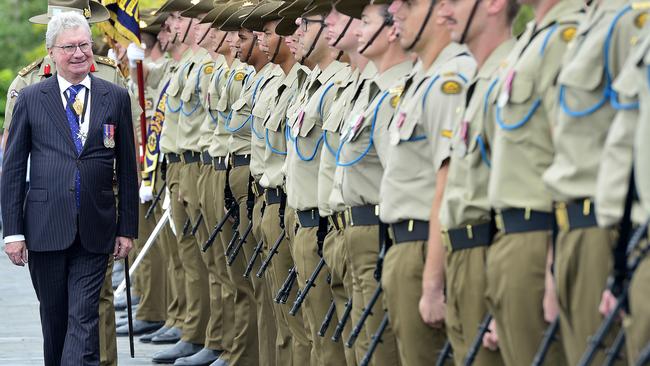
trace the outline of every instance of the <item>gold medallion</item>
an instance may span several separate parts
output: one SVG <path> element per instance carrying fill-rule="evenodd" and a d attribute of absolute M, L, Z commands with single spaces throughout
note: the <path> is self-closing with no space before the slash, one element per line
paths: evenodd
<path fill-rule="evenodd" d="M 444 94 L 451 94 L 449 95 L 455 94 L 459 94 L 462 90 L 461 84 L 456 81 L 446 81 L 446 82 L 442 84 L 441 89 Z"/>
<path fill-rule="evenodd" d="M 76 113 L 77 116 L 80 116 L 83 111 L 83 103 L 79 98 L 77 95 L 73 104 L 73 108 Z"/>

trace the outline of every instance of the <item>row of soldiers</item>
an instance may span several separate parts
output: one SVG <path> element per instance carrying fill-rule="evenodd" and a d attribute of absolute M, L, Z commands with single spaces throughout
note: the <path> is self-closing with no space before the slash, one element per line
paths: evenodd
<path fill-rule="evenodd" d="M 650 35 L 645 25 L 649 3 L 623 0 L 483 0 L 312 0 L 278 1 L 168 0 L 147 22 L 145 70 L 148 118 L 147 144 L 142 149 L 140 250 L 158 223 L 171 217 L 170 225 L 154 232 L 158 242 L 147 250 L 138 269 L 136 331 L 159 329 L 140 340 L 174 345 L 153 355 L 152 361 L 180 365 L 429 365 L 453 351 L 453 364 L 494 365 L 551 364 L 587 365 L 593 362 L 647 362 L 650 333 L 650 260 L 644 257 L 650 202 L 650 152 L 643 137 L 650 137 L 650 127 L 643 116 L 650 103 Z M 511 29 L 521 3 L 531 5 L 535 17 L 516 40 Z M 142 51 L 130 46 L 126 53 L 133 61 L 142 59 Z M 18 78 L 41 77 L 33 65 Z M 102 333 L 107 344 L 114 340 L 109 327 Z M 599 326 L 605 314 L 610 324 L 607 333 Z M 615 321 L 620 309 L 626 309 L 622 325 Z M 612 348 L 608 354 L 597 349 L 602 344 Z M 627 352 L 621 352 L 623 333 Z"/>

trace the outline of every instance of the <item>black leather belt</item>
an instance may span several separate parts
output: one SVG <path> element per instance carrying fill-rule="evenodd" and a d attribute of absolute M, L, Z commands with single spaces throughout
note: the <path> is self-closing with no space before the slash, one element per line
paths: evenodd
<path fill-rule="evenodd" d="M 180 155 L 173 153 L 167 153 L 166 156 L 168 163 L 176 163 L 181 162 L 181 158 Z"/>
<path fill-rule="evenodd" d="M 477 225 L 468 225 L 463 228 L 459 228 L 448 230 L 443 232 L 444 241 L 449 244 L 448 250 L 455 251 L 490 245 L 495 231 L 493 223 L 489 222 Z"/>
<path fill-rule="evenodd" d="M 212 160 L 213 167 L 218 171 L 223 171 L 227 170 L 226 162 L 226 158 L 224 157 L 213 157 Z"/>
<path fill-rule="evenodd" d="M 345 212 L 337 212 L 327 217 L 328 220 L 330 225 L 339 231 L 343 230 L 346 226 L 345 216 Z"/>
<path fill-rule="evenodd" d="M 269 188 L 265 189 L 265 200 L 267 205 L 279 204 L 281 201 L 282 197 L 284 193 L 283 189 L 279 187 L 275 188 Z"/>
<path fill-rule="evenodd" d="M 364 226 L 379 225 L 380 222 L 379 217 L 378 205 L 365 205 L 363 206 L 357 206 L 351 207 L 346 210 L 346 224 L 350 226 Z"/>
<path fill-rule="evenodd" d="M 320 218 L 318 208 L 303 211 L 297 210 L 297 215 L 300 226 L 306 228 L 318 227 Z"/>
<path fill-rule="evenodd" d="M 594 205 L 590 199 L 583 199 L 567 202 L 557 202 L 555 205 L 555 217 L 559 229 L 563 231 L 569 231 L 575 229 L 596 227 L 598 226 L 595 214 Z"/>
<path fill-rule="evenodd" d="M 500 211 L 496 215 L 496 225 L 499 230 L 506 234 L 531 232 L 536 231 L 541 231 L 552 230 L 554 225 L 554 218 L 552 214 L 547 212 L 538 211 L 530 209 L 512 208 Z"/>
<path fill-rule="evenodd" d="M 237 167 L 250 165 L 250 155 L 232 155 L 231 159 L 233 167 Z"/>
<path fill-rule="evenodd" d="M 200 161 L 201 161 L 201 154 L 197 152 L 191 151 L 184 151 L 181 156 L 181 161 L 182 159 L 183 163 L 188 164 L 196 163 Z"/>
<path fill-rule="evenodd" d="M 256 197 L 258 197 L 264 194 L 264 188 L 256 181 L 255 181 L 250 184 L 252 184 L 251 188 Z"/>
<path fill-rule="evenodd" d="M 205 165 L 211 165 L 212 163 L 212 158 L 209 153 L 208 151 L 203 151 L 201 154 L 201 162 Z"/>
<path fill-rule="evenodd" d="M 422 241 L 428 240 L 429 230 L 429 221 L 413 220 L 406 220 L 390 225 L 390 232 L 394 243 L 399 244 L 407 242 Z"/>

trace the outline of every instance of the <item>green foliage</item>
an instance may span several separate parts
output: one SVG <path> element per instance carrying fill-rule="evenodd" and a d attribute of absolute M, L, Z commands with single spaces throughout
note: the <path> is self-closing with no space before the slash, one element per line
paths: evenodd
<path fill-rule="evenodd" d="M 526 5 L 526 6 L 521 7 L 519 12 L 513 23 L 513 34 L 518 37 L 525 29 L 526 25 L 529 21 L 533 19 L 534 15 L 533 11 L 531 7 Z"/>

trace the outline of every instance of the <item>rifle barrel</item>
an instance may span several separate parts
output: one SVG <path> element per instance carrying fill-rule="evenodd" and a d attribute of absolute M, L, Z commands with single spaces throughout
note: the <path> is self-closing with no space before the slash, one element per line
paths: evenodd
<path fill-rule="evenodd" d="M 475 337 L 466 357 L 463 362 L 465 366 L 471 366 L 475 360 L 481 346 L 483 337 L 489 330 L 489 325 L 492 320 L 492 314 L 487 314 L 479 326 L 477 335 Z"/>
<path fill-rule="evenodd" d="M 371 343 L 366 354 L 364 356 L 359 366 L 368 366 L 372 358 L 372 356 L 376 349 L 379 343 L 381 342 L 382 336 L 389 322 L 388 313 L 386 313 L 383 318 L 375 334 L 373 334 Z"/>
<path fill-rule="evenodd" d="M 164 193 L 166 186 L 166 181 L 165 181 L 157 194 L 154 198 L 144 217 L 146 219 L 147 219 L 152 215 L 153 211 L 161 199 L 163 193 Z"/>
<path fill-rule="evenodd" d="M 245 271 L 243 275 L 244 278 L 249 278 L 255 263 L 260 254 L 262 250 L 263 244 L 263 240 L 260 240 L 255 248 L 252 256 L 250 261 L 249 261 Z"/>
<path fill-rule="evenodd" d="M 353 329 L 345 345 L 349 348 L 353 346 L 362 330 L 366 320 L 372 314 L 372 310 L 379 298 L 382 292 L 382 288 L 380 284 L 375 291 L 369 303 L 364 307 L 363 311 L 359 320 Z"/>
<path fill-rule="evenodd" d="M 249 235 L 252 229 L 252 221 L 249 221 L 249 223 L 243 235 L 240 239 L 230 255 L 228 256 L 227 261 L 228 266 L 232 266 L 236 258 L 241 250 Z"/>
<path fill-rule="evenodd" d="M 195 236 L 203 220 L 203 216 L 204 215 L 200 214 L 195 225 L 193 227 L 191 232 L 192 236 Z"/>
<path fill-rule="evenodd" d="M 435 365 L 438 366 L 444 366 L 446 362 L 447 359 L 452 357 L 453 353 L 453 350 L 450 342 L 446 341 L 441 351 L 440 352 Z"/>
<path fill-rule="evenodd" d="M 299 296 L 298 296 L 289 312 L 290 315 L 295 316 L 305 299 L 309 292 L 311 288 L 315 286 L 315 282 L 317 278 L 325 264 L 324 258 L 321 258 L 315 269 L 310 276 L 306 283 L 304 288 L 301 292 Z"/>
<path fill-rule="evenodd" d="M 537 352 L 535 355 L 532 365 L 535 366 L 539 366 L 543 365 L 546 355 L 552 343 L 556 339 L 555 334 L 556 335 L 559 329 L 559 322 L 560 320 L 558 315 L 554 320 L 547 328 L 544 333 L 543 337 Z"/>
<path fill-rule="evenodd" d="M 319 337 L 324 337 L 330 324 L 336 309 L 336 306 L 334 300 L 332 299 L 328 310 L 324 319 L 318 332 Z"/>
<path fill-rule="evenodd" d="M 227 212 L 226 214 L 215 227 L 206 241 L 202 247 L 202 251 L 205 252 L 212 246 L 218 235 L 222 230 L 228 219 L 233 216 L 237 206 L 233 205 Z"/>
<path fill-rule="evenodd" d="M 263 261 L 261 266 L 256 275 L 257 278 L 262 278 L 264 275 L 272 259 L 278 252 L 279 247 L 285 238 L 286 232 L 283 228 L 281 233 L 271 249 L 268 257 Z"/>

